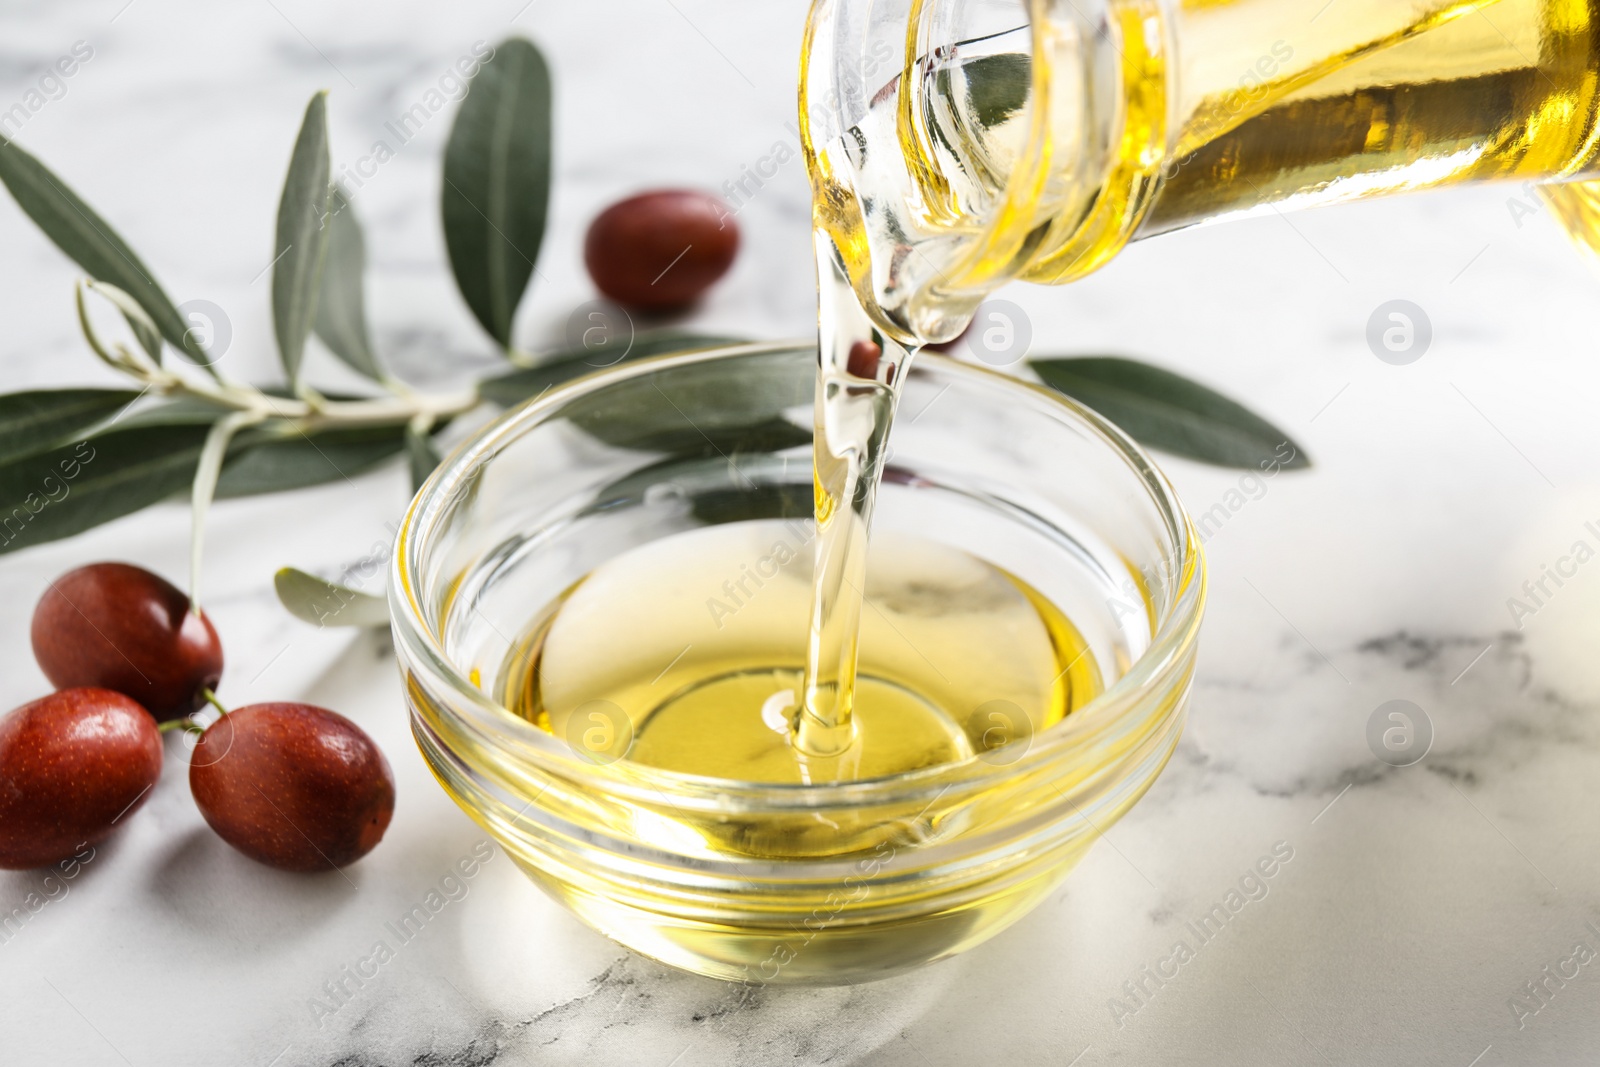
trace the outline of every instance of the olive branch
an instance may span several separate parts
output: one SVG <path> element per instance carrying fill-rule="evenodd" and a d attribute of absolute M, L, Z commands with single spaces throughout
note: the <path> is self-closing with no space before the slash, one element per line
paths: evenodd
<path fill-rule="evenodd" d="M 415 389 L 388 370 L 373 343 L 365 312 L 365 237 L 348 193 L 332 180 L 326 92 L 311 97 L 295 140 L 277 212 L 271 294 L 274 333 L 284 377 L 275 387 L 231 380 L 204 342 L 195 313 L 185 314 L 117 231 L 40 160 L 0 135 L 0 180 L 39 229 L 89 275 L 76 286 L 77 319 L 90 351 L 129 382 L 124 389 L 43 389 L 0 395 L 0 503 L 0 554 L 67 537 L 188 491 L 192 509 L 190 594 L 198 599 L 206 514 L 215 499 L 306 488 L 361 472 L 405 452 L 417 487 L 441 460 L 437 440 L 453 420 L 486 404 L 506 407 L 597 367 L 586 348 L 554 350 L 535 359 L 512 345 L 512 322 L 529 285 L 544 234 L 550 186 L 552 88 L 546 61 L 531 41 L 515 38 L 502 42 L 473 74 L 448 136 L 441 213 L 451 266 L 461 297 L 512 369 L 446 394 Z M 371 395 L 336 396 L 319 391 L 304 375 L 310 339 L 371 383 Z M 717 339 L 666 333 L 635 340 L 626 358 L 704 346 Z M 109 340 L 90 312 L 91 296 L 118 312 L 129 337 Z M 292 611 L 318 590 L 304 581 L 279 581 Z M 70 483 L 57 495 L 75 446 L 92 443 L 94 461 L 73 463 Z"/>
<path fill-rule="evenodd" d="M 482 407 L 512 407 L 572 378 L 627 360 L 709 347 L 736 339 L 662 330 L 612 345 L 566 347 L 533 355 L 515 348 L 512 328 L 543 242 L 551 183 L 552 86 L 547 64 L 535 44 L 515 37 L 498 45 L 470 76 L 444 151 L 440 213 L 449 260 L 459 293 L 507 367 L 451 393 L 417 390 L 389 371 L 374 344 L 365 311 L 366 241 L 349 193 L 333 180 L 325 91 L 309 100 L 296 137 L 277 210 L 272 263 L 271 310 L 283 381 L 265 386 L 230 380 L 205 342 L 196 311 L 184 312 L 118 232 L 40 160 L 0 134 L 0 181 L 41 231 L 88 275 L 76 285 L 76 316 L 89 349 L 131 387 L 35 389 L 0 395 L 0 555 L 73 535 L 188 492 L 192 513 L 190 595 L 198 602 L 206 516 L 214 500 L 306 488 L 362 473 L 404 453 L 417 489 L 441 461 L 439 438 L 455 420 Z M 1211 464 L 1272 471 L 1310 466 L 1306 452 L 1266 420 L 1205 386 L 1159 367 L 1116 356 L 1032 358 L 1027 365 L 1044 384 L 1094 407 L 1144 444 Z M 757 387 L 750 387 L 748 425 L 642 435 L 623 418 L 609 426 L 592 420 L 580 428 L 611 444 L 699 462 L 808 444 L 810 432 L 789 423 Z M 320 624 L 376 625 L 387 616 L 380 599 L 286 567 L 274 584 L 289 611 Z M 1027 98 L 1015 69 L 979 62 L 968 72 L 967 89 L 981 107 L 1016 108 Z M 318 390 L 304 374 L 312 338 L 371 386 L 364 395 L 335 395 Z M 752 517 L 764 507 L 792 510 L 805 503 L 708 492 L 694 498 L 695 513 L 711 523 Z M 108 339 L 90 312 L 90 295 L 114 309 L 132 339 Z"/>

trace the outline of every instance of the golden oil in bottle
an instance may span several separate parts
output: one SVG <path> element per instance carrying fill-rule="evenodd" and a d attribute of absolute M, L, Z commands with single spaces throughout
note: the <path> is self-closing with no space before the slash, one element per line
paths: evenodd
<path fill-rule="evenodd" d="M 1340 2 L 1303 28 L 1284 12 L 1263 22 L 1249 18 L 1252 4 L 1186 5 L 1175 27 L 1188 46 L 1206 49 L 1208 77 L 1187 96 L 1188 111 L 1166 181 L 1154 197 L 1142 235 L 1269 205 L 1299 207 L 1482 180 L 1574 182 L 1590 176 L 1600 149 L 1596 125 L 1600 93 L 1600 9 L 1589 0 L 1514 0 L 1418 3 Z M 1228 70 L 1259 72 L 1272 71 L 1256 83 Z M 1582 226 L 1579 233 L 1592 240 L 1595 230 Z"/>

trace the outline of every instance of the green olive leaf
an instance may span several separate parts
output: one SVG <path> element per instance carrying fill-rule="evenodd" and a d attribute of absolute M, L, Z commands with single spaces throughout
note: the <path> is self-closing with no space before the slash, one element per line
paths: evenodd
<path fill-rule="evenodd" d="M 462 296 L 483 328 L 506 350 L 511 346 L 514 316 L 532 275 L 545 230 L 550 188 L 552 108 L 551 77 L 544 57 L 530 41 L 513 37 L 501 43 L 473 79 L 452 126 L 445 151 L 441 206 L 444 232 L 451 265 Z"/>
<path fill-rule="evenodd" d="M 732 522 L 786 518 L 809 520 L 813 518 L 814 492 L 810 485 L 770 484 L 746 488 L 733 488 L 706 491 L 692 497 L 692 514 L 705 525 L 718 525 Z"/>
<path fill-rule="evenodd" d="M 190 332 L 189 325 L 142 261 L 108 223 L 41 162 L 9 140 L 0 135 L 0 178 L 21 208 L 52 241 L 94 279 L 117 287 L 131 296 L 159 329 L 161 336 L 195 362 L 210 369 L 209 358 Z"/>
<path fill-rule="evenodd" d="M 119 420 L 119 425 L 124 428 L 165 425 L 210 425 L 235 410 L 197 397 L 181 397 L 176 399 L 164 400 L 133 411 Z"/>
<path fill-rule="evenodd" d="M 390 620 L 387 599 L 330 582 L 298 569 L 286 567 L 277 571 L 274 577 L 275 590 L 282 605 L 297 618 L 317 626 L 375 628 L 389 626 Z"/>
<path fill-rule="evenodd" d="M 637 408 L 624 413 L 589 411 L 574 414 L 574 423 L 596 438 L 616 447 L 667 454 L 676 457 L 720 457 L 727 460 L 746 455 L 771 453 L 812 445 L 813 430 L 776 415 L 732 422 L 700 420 L 694 421 L 670 406 L 654 408 L 647 413 Z"/>
<path fill-rule="evenodd" d="M 1254 469 L 1273 464 L 1282 469 L 1310 468 L 1311 458 L 1288 434 L 1232 400 L 1203 385 L 1167 370 L 1122 357 L 1035 358 L 1028 363 L 1046 384 L 1096 410 L 1143 445 L 1221 467 Z"/>
<path fill-rule="evenodd" d="M 315 313 L 314 332 L 344 364 L 369 378 L 381 381 L 385 375 L 376 358 L 366 318 L 364 286 L 366 251 L 363 232 L 345 191 L 336 184 L 330 197 L 326 252 Z"/>
<path fill-rule="evenodd" d="M 654 356 L 702 350 L 723 345 L 742 343 L 741 339 L 666 331 L 638 336 L 620 357 L 607 353 L 596 353 L 580 348 L 558 350 L 544 355 L 538 365 L 479 382 L 479 394 L 487 401 L 508 407 L 539 396 L 556 385 L 611 366 Z"/>
<path fill-rule="evenodd" d="M 311 97 L 292 153 L 277 216 L 272 285 L 272 305 L 275 334 L 283 368 L 291 386 L 297 385 L 306 342 L 313 326 L 329 234 L 330 164 L 326 108 L 326 91 Z"/>
<path fill-rule="evenodd" d="M 219 499 L 279 492 L 350 479 L 403 452 L 405 445 L 403 425 L 332 430 L 306 435 L 291 428 L 271 427 L 240 433 L 223 468 L 216 494 Z"/>
<path fill-rule="evenodd" d="M 84 440 L 27 454 L 0 457 L 0 501 L 9 502 L 0 514 L 0 554 L 70 536 L 188 491 L 209 430 L 223 412 L 205 405 L 172 402 L 129 417 L 126 421 Z M 333 430 L 306 436 L 281 425 L 242 431 L 231 442 L 218 484 L 216 497 L 238 497 L 302 488 L 351 478 L 404 451 L 404 425 Z"/>
<path fill-rule="evenodd" d="M 209 429 L 205 424 L 122 428 L 79 442 L 0 462 L 0 498 L 6 509 L 0 516 L 0 554 L 67 537 L 145 508 L 188 488 Z"/>
<path fill-rule="evenodd" d="M 676 496 L 687 502 L 690 514 L 707 526 L 754 519 L 789 518 L 810 520 L 813 514 L 814 490 L 810 482 L 793 482 L 794 468 L 778 456 L 754 454 L 731 458 L 719 456 L 674 456 L 639 468 L 599 490 L 585 512 L 604 512 L 622 505 L 638 506 L 663 487 L 670 487 Z"/>
<path fill-rule="evenodd" d="M 29 391 L 0 395 L 0 462 L 35 454 L 74 439 L 81 438 L 142 396 L 138 391 L 107 389 L 55 389 Z"/>
<path fill-rule="evenodd" d="M 982 128 L 998 126 L 1026 105 L 1031 92 L 1032 66 L 1030 56 L 1018 53 L 1000 53 L 976 57 L 963 63 L 958 70 L 965 83 L 966 97 L 971 113 Z M 952 73 L 947 69 L 939 73 L 938 88 L 948 96 L 951 91 L 949 79 Z"/>
<path fill-rule="evenodd" d="M 683 376 L 670 371 L 615 386 L 601 398 L 581 398 L 569 407 L 567 418 L 590 435 L 613 446 L 685 457 L 704 455 L 730 458 L 738 454 L 774 452 L 810 444 L 813 431 L 784 416 L 795 408 L 809 409 L 812 399 L 809 379 L 802 389 L 772 377 L 763 367 L 734 367 L 712 381 L 695 368 Z M 622 356 L 595 355 L 581 348 L 554 353 L 537 366 L 478 383 L 482 398 L 506 406 L 541 395 L 556 385 L 617 364 L 657 356 L 698 351 L 737 342 L 730 338 L 667 332 L 637 337 Z M 691 419 L 687 411 L 704 413 Z"/>
<path fill-rule="evenodd" d="M 770 367 L 758 361 L 733 361 L 713 376 L 698 364 L 676 366 L 610 384 L 603 395 L 590 394 L 573 399 L 565 407 L 566 417 L 583 431 L 611 446 L 678 456 L 714 456 L 730 460 L 743 455 L 772 453 L 810 445 L 814 383 L 808 378 L 772 375 Z"/>

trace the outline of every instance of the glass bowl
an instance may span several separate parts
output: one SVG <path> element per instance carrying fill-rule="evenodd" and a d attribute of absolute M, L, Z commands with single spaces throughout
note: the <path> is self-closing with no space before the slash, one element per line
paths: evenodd
<path fill-rule="evenodd" d="M 765 343 L 626 362 L 557 387 L 483 428 L 435 473 L 413 502 L 399 535 L 391 593 L 397 651 L 418 746 L 443 787 L 543 889 L 595 929 L 637 952 L 698 974 L 751 983 L 859 983 L 948 956 L 989 938 L 1038 904 L 1105 830 L 1148 789 L 1174 750 L 1184 721 L 1206 584 L 1199 539 L 1165 478 L 1131 440 L 1096 414 L 1051 390 L 927 353 L 908 372 L 873 529 L 928 535 L 1012 573 L 1064 611 L 1077 627 L 1105 682 L 1104 692 L 1048 730 L 1017 729 L 1009 743 L 964 760 L 894 776 L 832 785 L 766 785 L 678 773 L 595 753 L 512 713 L 497 696 L 540 612 L 596 567 L 634 548 L 701 526 L 776 519 L 809 525 L 815 346 Z M 762 832 L 817 822 L 853 829 L 844 852 L 776 855 L 759 847 Z"/>

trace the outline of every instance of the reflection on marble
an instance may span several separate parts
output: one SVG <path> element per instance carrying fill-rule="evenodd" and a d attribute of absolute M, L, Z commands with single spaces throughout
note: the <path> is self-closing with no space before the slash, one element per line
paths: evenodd
<path fill-rule="evenodd" d="M 1527 617 L 1507 606 L 1600 517 L 1593 414 L 1600 392 L 1592 324 L 1597 288 L 1545 215 L 1513 209 L 1514 189 L 1479 189 L 1165 236 L 1068 292 L 1015 288 L 1041 352 L 1127 352 L 1163 360 L 1247 400 L 1311 449 L 1317 469 L 1273 479 L 1211 531 L 1212 600 L 1189 734 L 1153 791 L 1035 914 L 976 951 L 920 972 L 860 988 L 768 991 L 741 1005 L 727 988 L 629 956 L 549 903 L 497 852 L 402 941 L 399 922 L 471 854 L 481 835 L 432 783 L 409 738 L 387 642 L 303 627 L 273 603 L 269 575 L 285 562 L 331 574 L 365 554 L 406 504 L 401 472 L 216 509 L 204 585 L 230 657 L 225 700 L 304 699 L 339 709 L 372 731 L 396 765 L 400 806 L 384 846 L 348 871 L 305 879 L 253 866 L 208 834 L 187 793 L 180 740 L 152 802 L 69 880 L 0 873 L 0 916 L 24 908 L 0 940 L 1 1061 L 9 1064 L 466 1065 L 937 1064 L 1475 1064 L 1588 1062 L 1600 1037 L 1600 963 L 1576 964 L 1575 943 L 1600 950 L 1600 567 L 1582 567 Z M 720 187 L 789 134 L 802 2 L 619 0 L 602 6 L 517 0 L 466 5 L 91 0 L 8 7 L 0 53 L 0 114 L 79 40 L 95 53 L 17 132 L 120 227 L 178 298 L 216 301 L 235 330 L 228 371 L 266 381 L 274 368 L 264 282 L 277 188 L 304 99 L 331 86 L 336 165 L 351 165 L 472 43 L 522 31 L 544 44 L 556 70 L 560 127 L 553 222 L 519 335 L 530 348 L 560 339 L 569 310 L 593 295 L 581 268 L 581 232 L 600 205 L 644 186 Z M 495 363 L 448 281 L 436 220 L 442 119 L 431 121 L 358 191 L 375 263 L 370 298 L 384 352 L 413 381 L 439 384 Z M 812 324 L 805 178 L 796 160 L 741 207 L 745 254 L 690 325 L 758 337 L 803 336 Z M 1 361 L 8 387 L 108 380 L 75 338 L 69 266 L 0 200 Z M 0 562 L 1 699 L 9 708 L 45 689 L 27 651 L 27 611 L 50 576 L 92 558 L 130 558 L 175 577 L 185 573 L 186 513 L 172 505 Z M 1378 362 L 1363 341 L 1372 310 L 1397 297 L 1417 302 L 1433 320 L 1433 349 L 1406 368 Z M 1434 733 L 1427 757 L 1407 768 L 1378 761 L 1366 738 L 1374 709 L 1399 698 L 1421 707 Z M 1169 471 L 1196 514 L 1227 499 L 1239 476 L 1171 461 Z M 341 372 L 318 356 L 319 379 L 337 386 Z M 1256 864 L 1288 851 L 1269 879 Z"/>

